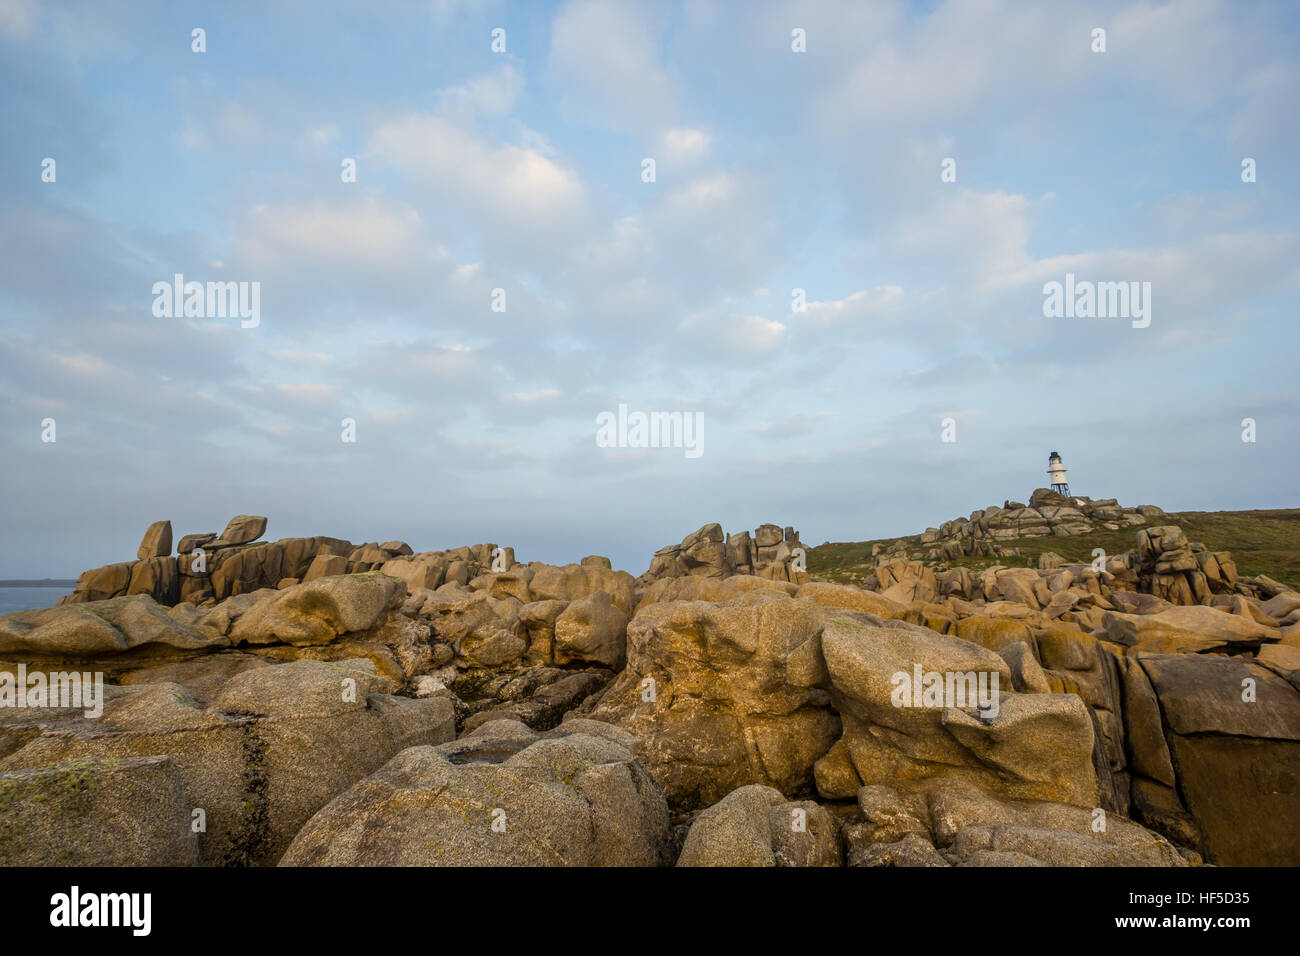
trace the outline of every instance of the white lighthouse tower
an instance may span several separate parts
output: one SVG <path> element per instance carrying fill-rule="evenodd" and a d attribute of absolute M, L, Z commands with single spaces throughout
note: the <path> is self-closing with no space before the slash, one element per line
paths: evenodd
<path fill-rule="evenodd" d="M 1068 497 L 1070 493 L 1066 475 L 1067 471 L 1058 452 L 1052 451 L 1049 456 L 1049 467 L 1047 472 L 1050 477 L 1050 486 L 1052 490 Z"/>

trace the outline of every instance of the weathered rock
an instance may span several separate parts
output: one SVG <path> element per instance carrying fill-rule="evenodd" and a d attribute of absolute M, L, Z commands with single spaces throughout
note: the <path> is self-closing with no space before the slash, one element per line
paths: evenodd
<path fill-rule="evenodd" d="M 167 757 L 150 756 L 119 759 L 81 759 L 55 765 L 0 773 L 0 866 L 189 866 L 198 863 L 197 843 L 191 825 L 191 812 L 176 765 Z"/>
<path fill-rule="evenodd" d="M 677 866 L 839 866 L 841 862 L 837 823 L 829 812 L 812 801 L 790 802 L 780 791 L 761 785 L 749 785 L 737 789 L 715 804 L 699 813 L 690 828 L 677 861 Z"/>
<path fill-rule="evenodd" d="M 221 545 L 243 544 L 254 541 L 264 533 L 267 525 L 267 518 L 263 516 L 237 515 L 228 522 L 217 543 Z"/>
<path fill-rule="evenodd" d="M 207 831 L 199 836 L 199 851 L 204 864 L 273 864 L 308 818 L 326 802 L 407 746 L 445 742 L 454 736 L 453 706 L 443 697 L 416 700 L 369 692 L 378 679 L 368 660 L 336 665 L 298 660 L 289 664 L 245 670 L 225 684 L 207 707 L 199 707 L 178 684 L 161 684 L 105 689 L 110 695 L 100 720 L 87 720 L 74 715 L 52 722 L 48 713 L 0 712 L 0 720 L 15 731 L 19 724 L 28 728 L 17 747 L 0 759 L 0 771 L 12 771 L 88 759 L 120 759 L 165 755 L 177 766 L 189 807 L 205 810 Z"/>
<path fill-rule="evenodd" d="M 254 644 L 282 643 L 298 645 L 326 644 L 345 634 L 369 631 L 383 624 L 389 611 L 400 605 L 403 594 L 401 582 L 381 573 L 369 572 L 316 579 L 278 593 L 274 598 L 257 604 L 237 621 L 231 631 L 232 642 Z"/>
<path fill-rule="evenodd" d="M 321 578 L 342 575 L 347 573 L 347 559 L 342 556 L 322 553 L 317 555 L 309 565 L 302 579 L 302 583 L 310 582 Z"/>
<path fill-rule="evenodd" d="M 526 658 L 533 663 L 554 663 L 554 643 L 556 622 L 570 602 L 559 600 L 529 602 L 521 607 L 519 612 L 521 625 L 527 637 L 527 645 Z"/>
<path fill-rule="evenodd" d="M 194 549 L 204 547 L 217 540 L 218 535 L 214 532 L 188 534 L 182 537 L 177 545 L 177 555 L 191 553 Z"/>
<path fill-rule="evenodd" d="M 137 559 L 144 560 L 149 558 L 170 556 L 172 545 L 172 527 L 169 519 L 152 523 L 146 531 L 137 552 Z"/>
<path fill-rule="evenodd" d="M 1018 642 L 1001 647 L 997 652 L 1006 661 L 1011 672 L 1013 689 L 1022 693 L 1051 693 L 1051 688 L 1045 673 L 1026 642 Z"/>
<path fill-rule="evenodd" d="M 324 865 L 454 866 L 459 865 L 611 866 L 662 865 L 670 862 L 667 806 L 653 779 L 630 753 L 631 738 L 610 725 L 575 719 L 541 736 L 514 721 L 493 721 L 451 744 L 408 748 L 322 809 L 302 828 L 280 862 L 285 866 Z"/>
<path fill-rule="evenodd" d="M 601 590 L 587 598 L 573 601 L 557 618 L 554 625 L 554 659 L 557 665 L 575 661 L 599 663 L 617 670 L 622 668 L 626 659 L 626 630 L 629 617 L 611 603 L 609 595 Z"/>
<path fill-rule="evenodd" d="M 820 582 L 812 582 L 797 588 L 796 597 L 801 600 L 807 600 L 824 607 L 844 609 L 874 614 L 884 618 L 902 618 L 907 611 L 907 606 L 876 593 L 852 587 Z"/>
<path fill-rule="evenodd" d="M 1203 854 L 1208 861 L 1221 865 L 1297 865 L 1300 861 L 1300 694 L 1287 680 L 1246 659 L 1183 655 L 1141 655 L 1139 661 L 1158 698 L 1178 788 L 1204 836 Z"/>
<path fill-rule="evenodd" d="M 968 642 L 900 621 L 872 620 L 860 621 L 838 618 L 825 625 L 821 642 L 835 707 L 843 722 L 843 736 L 817 766 L 817 785 L 824 797 L 841 798 L 854 795 L 863 784 L 915 785 L 937 776 L 965 780 L 1007 797 L 1095 805 L 1098 791 L 1092 756 L 1094 733 L 1086 708 L 1076 696 L 1007 693 L 1013 682 L 1006 662 L 995 653 Z M 924 697 L 919 707 L 897 695 L 901 686 L 911 689 L 916 674 L 939 674 L 940 692 L 934 702 Z M 994 707 L 977 711 L 976 686 L 983 686 Z M 946 700 L 942 690 L 947 682 L 964 689 L 963 697 Z"/>
<path fill-rule="evenodd" d="M 583 599 L 598 591 L 604 591 L 609 594 L 613 604 L 630 617 L 636 604 L 634 579 L 627 572 L 610 570 L 602 567 L 571 564 L 561 567 L 543 566 L 536 569 L 533 577 L 529 584 L 530 594 L 534 600 L 559 600 L 570 601 Z"/>
<path fill-rule="evenodd" d="M 839 733 L 839 720 L 830 708 L 818 638 L 827 610 L 776 592 L 756 591 L 720 605 L 697 602 L 658 603 L 644 608 L 628 626 L 628 664 L 590 715 L 630 730 L 639 740 L 637 752 L 663 788 L 671 806 L 683 809 L 707 807 L 746 783 L 764 783 L 791 795 L 811 784 L 812 765 Z"/>
<path fill-rule="evenodd" d="M 846 864 L 853 867 L 945 867 L 950 865 L 925 837 L 915 834 L 908 834 L 898 841 L 891 843 L 879 843 L 851 846 Z"/>
<path fill-rule="evenodd" d="M 166 647 L 184 651 L 196 651 L 227 646 L 227 640 L 210 632 L 204 632 L 168 616 L 165 610 L 145 594 L 16 613 L 0 617 L 0 653 L 18 654 L 29 660 L 52 660 L 116 655 L 149 645 Z"/>
<path fill-rule="evenodd" d="M 1279 639 L 1278 630 L 1208 606 L 1177 606 L 1153 613 L 1137 615 L 1109 612 L 1103 615 L 1101 633 L 1106 639 L 1122 645 L 1140 647 L 1146 650 L 1164 652 L 1201 653 L 1215 651 L 1257 649 L 1262 641 Z"/>
<path fill-rule="evenodd" d="M 440 558 L 427 560 L 415 557 L 394 559 L 384 562 L 380 569 L 383 573 L 396 578 L 404 582 L 409 593 L 414 593 L 420 588 L 435 589 L 442 584 L 446 569 L 446 561 Z"/>

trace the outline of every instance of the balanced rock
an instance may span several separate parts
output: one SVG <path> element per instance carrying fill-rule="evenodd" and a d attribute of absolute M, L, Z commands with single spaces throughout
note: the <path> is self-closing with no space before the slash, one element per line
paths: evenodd
<path fill-rule="evenodd" d="M 237 515 L 229 521 L 226 527 L 220 536 L 218 543 L 222 545 L 229 545 L 242 544 L 254 541 L 264 533 L 267 525 L 267 518 L 263 516 Z"/>
<path fill-rule="evenodd" d="M 172 545 L 172 527 L 169 519 L 152 523 L 146 531 L 137 552 L 138 559 L 143 560 L 155 557 L 170 557 Z"/>

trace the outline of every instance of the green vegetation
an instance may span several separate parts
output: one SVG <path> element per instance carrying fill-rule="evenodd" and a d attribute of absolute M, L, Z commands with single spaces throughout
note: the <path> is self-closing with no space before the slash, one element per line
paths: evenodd
<path fill-rule="evenodd" d="M 1264 574 L 1294 587 L 1300 586 L 1300 509 L 1169 513 L 1165 518 L 1149 520 L 1147 527 L 1164 524 L 1180 526 L 1190 540 L 1203 543 L 1210 551 L 1230 551 L 1240 573 L 1249 576 Z M 1037 567 L 1038 556 L 1052 550 L 1070 562 L 1091 562 L 1093 548 L 1102 548 L 1109 554 L 1119 554 L 1135 549 L 1138 527 L 1115 531 L 1100 531 L 1072 537 L 1050 536 L 1011 539 L 999 542 L 1004 549 L 1019 549 L 1020 555 L 1002 558 L 964 557 L 946 563 L 951 567 L 962 566 L 977 570 L 993 565 Z M 830 543 L 808 550 L 808 572 L 816 578 L 848 584 L 862 580 L 873 570 L 872 546 L 879 543 L 886 549 L 897 540 L 905 541 L 910 550 L 928 552 L 932 545 L 921 545 L 919 534 L 900 539 L 877 539 L 861 542 Z"/>

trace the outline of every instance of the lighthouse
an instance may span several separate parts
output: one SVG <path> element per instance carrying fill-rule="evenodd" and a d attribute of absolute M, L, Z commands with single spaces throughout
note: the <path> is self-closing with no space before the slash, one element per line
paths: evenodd
<path fill-rule="evenodd" d="M 1065 467 L 1058 452 L 1052 451 L 1049 456 L 1049 467 L 1047 472 L 1050 477 L 1050 486 L 1053 491 L 1068 497 L 1070 492 L 1067 480 Z"/>

